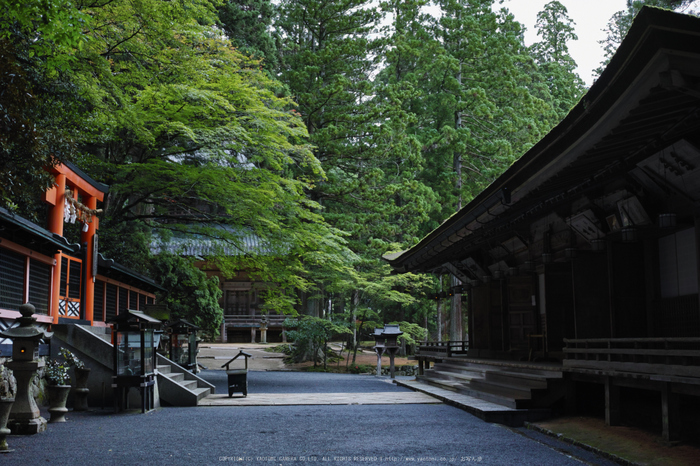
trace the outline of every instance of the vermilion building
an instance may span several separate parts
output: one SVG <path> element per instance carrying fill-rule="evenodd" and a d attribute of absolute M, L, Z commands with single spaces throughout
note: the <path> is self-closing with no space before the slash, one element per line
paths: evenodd
<path fill-rule="evenodd" d="M 55 177 L 55 185 L 42 196 L 48 207 L 47 226 L 40 226 L 0 208 L 0 327 L 7 328 L 18 315 L 18 307 L 28 301 L 36 307 L 38 322 L 44 324 L 75 323 L 93 326 L 106 326 L 106 322 L 123 309 L 143 309 L 145 305 L 154 303 L 157 285 L 151 280 L 100 256 L 98 246 L 99 213 L 98 204 L 102 202 L 108 190 L 106 186 L 93 180 L 72 164 L 66 163 L 58 165 L 51 170 Z M 63 235 L 65 222 L 81 224 L 80 244 L 70 244 Z"/>

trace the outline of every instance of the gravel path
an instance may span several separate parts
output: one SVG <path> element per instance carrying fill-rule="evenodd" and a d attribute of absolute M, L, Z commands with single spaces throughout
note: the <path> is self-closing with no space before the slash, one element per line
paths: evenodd
<path fill-rule="evenodd" d="M 130 464 L 178 465 L 235 463 L 279 465 L 317 463 L 348 465 L 363 464 L 461 464 L 470 463 L 508 465 L 572 465 L 581 463 L 556 449 L 500 426 L 486 423 L 458 409 L 442 404 L 430 405 L 378 405 L 164 408 L 145 414 L 125 413 L 115 414 L 108 410 L 69 414 L 67 423 L 49 425 L 47 432 L 32 436 L 8 436 L 8 442 L 15 451 L 0 456 L 2 464 L 27 466 L 41 464 L 61 465 Z M 407 390 L 371 376 L 317 373 L 251 372 L 251 390 L 275 390 L 307 393 L 347 391 L 366 392 Z M 219 386 L 221 371 L 205 371 L 203 375 Z"/>

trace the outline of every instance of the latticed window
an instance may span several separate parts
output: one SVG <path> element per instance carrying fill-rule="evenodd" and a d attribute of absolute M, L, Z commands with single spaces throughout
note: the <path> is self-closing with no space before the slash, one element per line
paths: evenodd
<path fill-rule="evenodd" d="M 19 310 L 19 306 L 23 304 L 24 298 L 25 257 L 12 251 L 0 248 L 0 308 L 11 310 Z"/>
<path fill-rule="evenodd" d="M 251 292 L 247 290 L 226 290 L 225 309 L 225 315 L 248 315 L 250 310 L 251 302 Z"/>
<path fill-rule="evenodd" d="M 30 258 L 29 283 L 29 287 L 28 291 L 29 297 L 29 302 L 33 304 L 36 309 L 36 313 L 48 315 L 51 283 L 51 266 Z"/>
<path fill-rule="evenodd" d="M 81 318 L 81 310 L 80 305 L 82 264 L 80 260 L 71 257 L 63 256 L 61 259 L 61 277 L 59 295 L 59 316 L 71 318 Z"/>
<path fill-rule="evenodd" d="M 112 320 L 117 314 L 117 306 L 118 288 L 115 284 L 107 283 L 106 288 L 106 295 L 105 299 L 106 305 L 105 314 L 106 321 Z"/>
<path fill-rule="evenodd" d="M 94 288 L 93 314 L 94 320 L 99 321 L 105 321 L 105 285 L 104 281 L 96 280 Z"/>
<path fill-rule="evenodd" d="M 124 313 L 127 311 L 128 307 L 128 290 L 120 287 L 119 290 L 118 297 L 119 295 L 119 304 L 118 308 L 119 314 Z"/>

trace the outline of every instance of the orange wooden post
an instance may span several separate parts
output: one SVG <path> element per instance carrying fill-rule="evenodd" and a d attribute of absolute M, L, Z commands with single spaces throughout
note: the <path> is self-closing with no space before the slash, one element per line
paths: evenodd
<path fill-rule="evenodd" d="M 94 318 L 94 289 L 93 260 L 97 260 L 97 257 L 94 257 L 94 238 L 98 225 L 98 218 L 96 214 L 91 217 L 92 222 L 88 224 L 88 230 L 81 232 L 81 241 L 87 248 L 83 265 L 85 269 L 84 276 L 86 278 L 84 284 L 85 288 L 84 317 L 92 325 Z M 95 210 L 97 206 L 97 199 L 93 196 L 89 196 L 85 201 L 85 205 L 88 209 Z"/>
<path fill-rule="evenodd" d="M 55 180 L 56 186 L 52 187 L 46 197 L 51 207 L 49 213 L 48 223 L 49 231 L 57 234 L 63 236 L 65 192 L 66 186 L 66 176 L 61 173 L 57 173 Z M 53 323 L 57 324 L 59 315 L 59 302 L 60 288 L 61 266 L 61 254 L 60 251 L 54 256 L 56 263 L 53 268 L 53 282 L 50 309 L 50 314 L 53 318 Z"/>

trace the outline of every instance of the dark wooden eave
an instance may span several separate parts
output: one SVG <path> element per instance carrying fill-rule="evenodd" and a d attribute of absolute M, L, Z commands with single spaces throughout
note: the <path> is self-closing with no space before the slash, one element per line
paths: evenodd
<path fill-rule="evenodd" d="M 71 244 L 63 237 L 49 231 L 18 215 L 14 214 L 3 208 L 0 208 L 0 242 L 4 239 L 45 255 L 51 256 L 61 250 L 70 253 L 74 253 L 80 250 L 80 246 L 76 244 Z"/>

